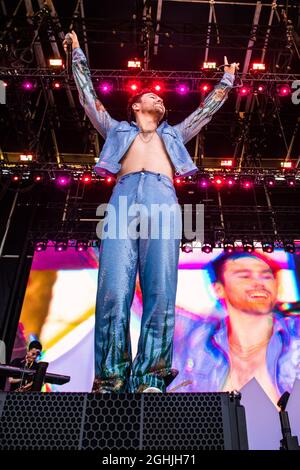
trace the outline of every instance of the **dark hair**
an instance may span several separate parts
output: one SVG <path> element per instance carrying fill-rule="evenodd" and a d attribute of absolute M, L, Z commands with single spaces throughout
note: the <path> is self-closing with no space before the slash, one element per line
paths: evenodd
<path fill-rule="evenodd" d="M 258 253 L 234 252 L 232 253 L 223 253 L 214 260 L 211 264 L 211 269 L 209 270 L 209 274 L 212 282 L 219 282 L 224 283 L 223 272 L 224 274 L 224 267 L 227 261 L 249 257 L 255 258 L 259 259 L 264 262 L 269 266 L 275 276 L 280 268 L 278 264 L 273 260 Z"/>
<path fill-rule="evenodd" d="M 141 101 L 142 96 L 149 93 L 152 93 L 157 94 L 152 90 L 148 88 L 144 88 L 146 89 L 141 90 L 141 92 L 130 97 L 127 104 L 127 115 L 128 121 L 132 121 L 134 118 L 134 112 L 132 108 L 133 104 L 138 103 Z"/>
<path fill-rule="evenodd" d="M 36 340 L 32 341 L 29 345 L 28 350 L 37 349 L 41 351 L 42 351 L 42 346 L 40 342 Z"/>

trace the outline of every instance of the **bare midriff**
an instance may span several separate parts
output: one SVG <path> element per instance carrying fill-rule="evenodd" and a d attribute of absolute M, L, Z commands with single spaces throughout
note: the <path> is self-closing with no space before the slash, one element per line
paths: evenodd
<path fill-rule="evenodd" d="M 145 170 L 163 174 L 173 179 L 174 171 L 173 166 L 167 153 L 163 143 L 156 131 L 152 136 L 150 135 L 144 134 L 142 138 L 139 134 L 137 136 L 124 156 L 121 161 L 121 169 L 117 176 L 117 178 L 128 173 Z M 141 140 L 143 137 L 146 141 Z"/>

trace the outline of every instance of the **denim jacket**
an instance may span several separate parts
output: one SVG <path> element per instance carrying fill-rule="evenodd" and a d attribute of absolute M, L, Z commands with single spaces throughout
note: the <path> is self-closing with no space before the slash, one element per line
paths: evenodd
<path fill-rule="evenodd" d="M 73 52 L 72 70 L 79 95 L 80 102 L 84 108 L 87 115 L 95 128 L 101 135 L 106 140 L 95 168 L 96 173 L 103 176 L 110 173 L 115 174 L 121 170 L 121 160 L 140 131 L 135 122 L 119 121 L 112 118 L 100 102 L 93 87 L 86 58 L 81 48 L 75 48 Z M 176 175 L 186 176 L 197 172 L 197 168 L 193 162 L 184 144 L 193 138 L 211 119 L 213 115 L 223 104 L 227 98 L 229 90 L 233 87 L 234 75 L 229 73 L 224 73 L 223 77 L 199 107 L 182 122 L 174 126 L 170 125 L 164 120 L 156 130 L 163 141 L 167 152 L 174 167 Z"/>

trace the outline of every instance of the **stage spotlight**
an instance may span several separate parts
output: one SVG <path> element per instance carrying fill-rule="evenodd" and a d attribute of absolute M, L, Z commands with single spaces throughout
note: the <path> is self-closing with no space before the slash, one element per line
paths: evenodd
<path fill-rule="evenodd" d="M 254 247 L 253 243 L 246 240 L 244 241 L 243 242 L 243 248 L 244 252 L 251 253 L 254 251 Z"/>
<path fill-rule="evenodd" d="M 61 174 L 56 177 L 56 182 L 58 186 L 67 186 L 69 185 L 71 181 L 71 177 L 67 174 Z"/>
<path fill-rule="evenodd" d="M 201 251 L 207 254 L 208 254 L 212 252 L 213 248 L 211 243 L 204 243 L 202 246 Z"/>
<path fill-rule="evenodd" d="M 44 181 L 44 175 L 40 173 L 35 173 L 37 174 L 34 174 L 33 178 L 34 182 L 38 183 L 42 183 L 40 182 Z"/>
<path fill-rule="evenodd" d="M 22 179 L 22 178 L 21 174 L 17 173 L 13 173 L 15 174 L 12 174 L 10 178 L 13 183 L 17 183 L 21 181 Z"/>
<path fill-rule="evenodd" d="M 207 188 L 210 184 L 210 180 L 209 176 L 201 176 L 198 181 L 198 187 L 203 189 Z"/>
<path fill-rule="evenodd" d="M 284 250 L 289 253 L 295 253 L 295 245 L 293 241 L 291 240 L 288 240 L 284 241 Z"/>
<path fill-rule="evenodd" d="M 78 240 L 75 247 L 76 251 L 80 252 L 87 251 L 87 250 L 89 246 L 89 242 L 86 240 Z"/>
<path fill-rule="evenodd" d="M 240 178 L 240 184 L 243 189 L 247 189 L 252 188 L 253 184 L 253 180 L 252 177 L 244 176 Z"/>
<path fill-rule="evenodd" d="M 22 88 L 27 91 L 32 91 L 34 87 L 34 83 L 30 81 L 26 80 L 22 83 Z"/>
<path fill-rule="evenodd" d="M 224 249 L 225 253 L 231 253 L 235 251 L 235 249 L 234 242 L 230 240 L 225 240 L 224 243 Z"/>
<path fill-rule="evenodd" d="M 176 92 L 181 95 L 184 95 L 188 93 L 189 91 L 189 87 L 185 84 L 181 83 L 183 84 L 178 84 L 176 88 Z"/>
<path fill-rule="evenodd" d="M 81 177 L 81 181 L 85 184 L 87 184 L 91 183 L 92 179 L 92 175 L 91 172 L 84 172 Z"/>
<path fill-rule="evenodd" d="M 225 181 L 225 182 L 227 186 L 232 187 L 234 186 L 236 181 L 235 180 L 234 176 L 226 176 Z"/>
<path fill-rule="evenodd" d="M 193 246 L 191 242 L 185 242 L 183 243 L 181 248 L 182 252 L 189 253 L 193 252 Z"/>
<path fill-rule="evenodd" d="M 249 86 L 245 86 L 245 85 L 243 86 L 239 88 L 238 87 L 238 92 L 240 96 L 248 96 L 251 92 L 251 88 Z"/>
<path fill-rule="evenodd" d="M 138 93 L 140 91 L 141 87 L 141 83 L 137 81 L 131 81 L 127 83 L 127 88 L 130 93 Z"/>
<path fill-rule="evenodd" d="M 262 84 L 259 84 L 255 86 L 254 89 L 254 93 L 258 94 L 262 94 L 266 91 L 266 87 Z"/>
<path fill-rule="evenodd" d="M 215 176 L 213 180 L 213 182 L 217 187 L 221 187 L 223 183 L 223 177 L 221 176 Z"/>
<path fill-rule="evenodd" d="M 275 177 L 272 175 L 268 175 L 267 177 L 266 175 L 264 179 L 266 186 L 270 187 L 274 187 L 276 183 Z"/>
<path fill-rule="evenodd" d="M 272 253 L 274 250 L 274 243 L 271 241 L 263 241 L 262 244 L 262 248 L 263 252 L 270 253 Z"/>
<path fill-rule="evenodd" d="M 59 81 L 56 81 L 52 82 L 52 88 L 55 90 L 57 90 L 61 88 L 61 83 Z"/>
<path fill-rule="evenodd" d="M 57 240 L 55 243 L 55 251 L 60 252 L 66 251 L 68 247 L 68 242 L 65 240 Z"/>
<path fill-rule="evenodd" d="M 34 243 L 34 247 L 35 251 L 39 252 L 44 251 L 46 251 L 47 247 L 47 240 L 39 240 Z"/>
<path fill-rule="evenodd" d="M 110 185 L 114 182 L 114 178 L 111 176 L 106 176 L 105 179 L 105 183 L 109 185 Z"/>
<path fill-rule="evenodd" d="M 291 94 L 291 90 L 289 85 L 287 84 L 281 84 L 276 87 L 277 93 L 278 95 L 282 97 L 289 96 Z"/>
<path fill-rule="evenodd" d="M 207 93 L 211 91 L 212 87 L 210 83 L 202 83 L 200 86 L 200 91 L 203 93 Z"/>
<path fill-rule="evenodd" d="M 112 84 L 107 82 L 104 82 L 99 85 L 99 91 L 103 93 L 103 94 L 107 94 L 111 92 L 113 90 L 113 86 Z"/>
<path fill-rule="evenodd" d="M 151 88 L 156 92 L 154 93 L 162 93 L 164 91 L 164 87 L 163 83 L 159 82 L 154 82 L 156 83 L 153 83 Z"/>
<path fill-rule="evenodd" d="M 174 184 L 177 186 L 181 185 L 183 181 L 184 180 L 178 177 L 177 176 L 174 180 Z"/>
<path fill-rule="evenodd" d="M 286 176 L 286 178 L 285 178 L 288 185 L 288 186 L 293 187 L 297 186 L 296 185 L 296 180 L 294 176 Z"/>

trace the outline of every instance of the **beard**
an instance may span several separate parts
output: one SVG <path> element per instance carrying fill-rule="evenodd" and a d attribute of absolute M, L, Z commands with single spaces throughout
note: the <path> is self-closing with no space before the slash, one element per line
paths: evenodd
<path fill-rule="evenodd" d="M 271 313 L 274 307 L 275 303 L 271 297 L 264 299 L 255 299 L 251 300 L 247 298 L 243 299 L 239 299 L 233 298 L 228 300 L 232 306 L 236 309 L 248 314 L 255 315 L 267 315 Z"/>

